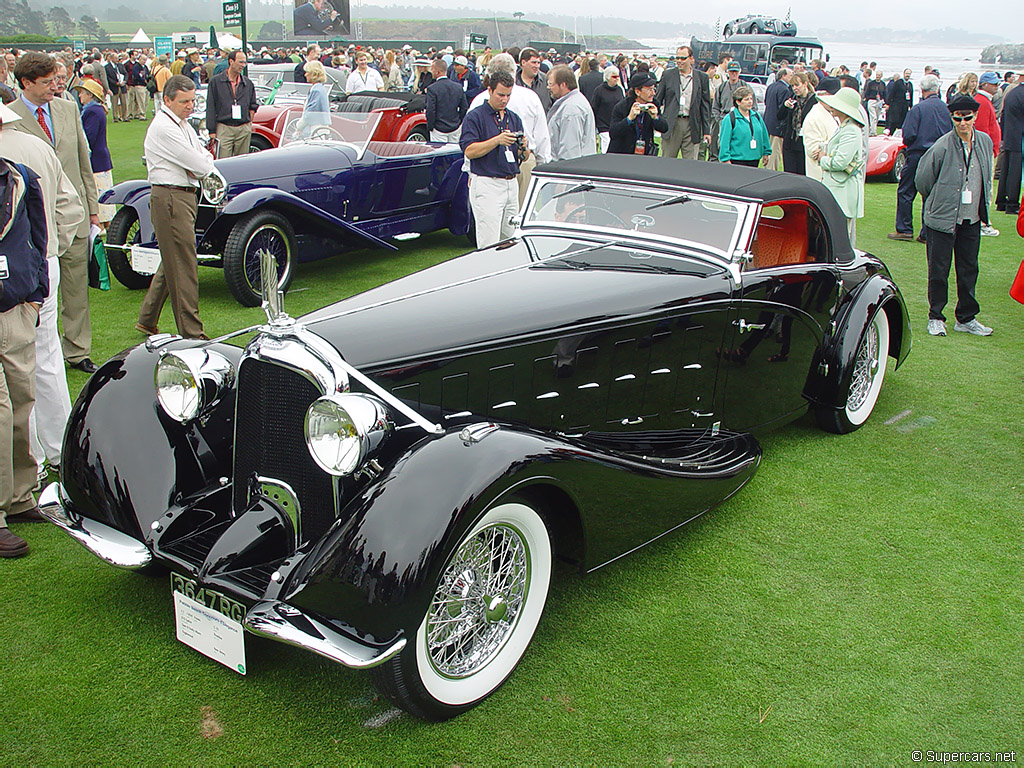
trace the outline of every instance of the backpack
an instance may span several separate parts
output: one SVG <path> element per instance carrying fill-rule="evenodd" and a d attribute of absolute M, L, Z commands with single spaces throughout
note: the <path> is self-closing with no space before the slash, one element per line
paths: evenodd
<path fill-rule="evenodd" d="M 158 90 L 157 84 L 155 78 L 156 74 L 163 68 L 161 65 L 152 70 L 150 75 L 146 83 L 147 90 L 150 94 L 155 96 Z"/>

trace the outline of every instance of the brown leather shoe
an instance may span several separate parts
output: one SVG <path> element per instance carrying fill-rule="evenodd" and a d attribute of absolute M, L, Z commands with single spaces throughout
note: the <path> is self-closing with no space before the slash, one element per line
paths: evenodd
<path fill-rule="evenodd" d="M 141 333 L 148 336 L 158 335 L 159 331 L 158 327 L 149 327 L 144 325 L 140 322 L 135 324 L 135 329 Z"/>
<path fill-rule="evenodd" d="M 0 557 L 9 558 L 16 558 L 28 554 L 29 550 L 28 544 L 22 539 L 11 532 L 7 527 L 0 528 Z"/>
<path fill-rule="evenodd" d="M 41 513 L 40 509 L 37 505 L 30 509 L 18 514 L 8 514 L 7 519 L 8 523 L 29 523 L 46 522 L 47 520 Z"/>
<path fill-rule="evenodd" d="M 887 238 L 891 240 L 906 241 L 913 241 L 914 237 L 912 233 L 894 232 L 888 234 Z"/>

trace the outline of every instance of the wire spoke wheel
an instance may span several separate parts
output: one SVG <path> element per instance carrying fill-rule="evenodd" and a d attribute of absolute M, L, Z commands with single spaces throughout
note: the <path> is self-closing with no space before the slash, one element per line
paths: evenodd
<path fill-rule="evenodd" d="M 543 612 L 551 576 L 551 543 L 546 524 L 534 508 L 519 500 L 492 507 L 458 542 L 437 578 L 427 609 L 411 640 L 400 654 L 373 671 L 374 680 L 381 692 L 407 711 L 430 720 L 445 720 L 476 705 L 493 693 L 505 682 L 525 654 Z"/>
<path fill-rule="evenodd" d="M 253 307 L 259 306 L 262 300 L 262 280 L 259 254 L 265 250 L 273 256 L 278 266 L 278 289 L 287 290 L 293 276 L 295 260 L 295 235 L 292 226 L 285 217 L 274 211 L 258 209 L 240 220 L 233 228 L 227 239 L 224 250 L 224 263 L 225 279 L 232 294 L 241 305 Z"/>

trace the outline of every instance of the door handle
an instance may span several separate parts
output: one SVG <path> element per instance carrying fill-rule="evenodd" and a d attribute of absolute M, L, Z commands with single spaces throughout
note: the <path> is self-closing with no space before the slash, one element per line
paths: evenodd
<path fill-rule="evenodd" d="M 748 323 L 742 318 L 737 321 L 733 321 L 733 325 L 738 326 L 739 334 L 748 331 L 761 330 L 765 329 L 766 325 L 765 323 Z"/>
<path fill-rule="evenodd" d="M 634 418 L 623 418 L 620 423 L 623 425 L 634 425 L 643 423 L 644 418 L 639 416 Z"/>

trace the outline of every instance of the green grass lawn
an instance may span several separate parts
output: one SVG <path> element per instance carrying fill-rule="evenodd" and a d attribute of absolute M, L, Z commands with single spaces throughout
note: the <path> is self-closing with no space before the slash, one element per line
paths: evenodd
<path fill-rule="evenodd" d="M 762 467 L 744 491 L 688 528 L 587 577 L 560 571 L 534 643 L 508 684 L 485 704 L 446 724 L 429 725 L 394 711 L 376 697 L 367 677 L 303 651 L 252 637 L 247 638 L 248 675 L 243 678 L 176 641 L 168 579 L 139 576 L 104 565 L 52 526 L 17 526 L 33 548 L 29 557 L 0 564 L 0 645 L 6 650 L 2 684 L 6 707 L 0 764 L 239 765 L 243 764 L 426 765 L 587 765 L 632 764 L 910 765 L 912 750 L 1024 752 L 1024 594 L 1022 536 L 1024 442 L 1021 356 L 1024 308 L 1006 295 L 1024 250 L 1008 216 L 995 214 L 1002 236 L 982 240 L 979 318 L 996 329 L 991 338 L 926 336 L 924 245 L 886 241 L 893 224 L 895 185 L 871 182 L 858 245 L 885 258 L 908 301 L 915 333 L 914 350 L 901 370 L 890 373 L 872 421 L 849 436 L 825 435 L 806 418 L 766 438 Z M 398 254 L 363 251 L 299 268 L 285 305 L 296 315 L 465 251 L 465 241 L 440 233 L 402 244 Z M 143 294 L 115 286 L 109 293 L 91 292 L 96 362 L 140 340 L 132 329 Z M 201 314 L 211 336 L 260 321 L 261 310 L 241 308 L 230 298 L 219 270 L 200 269 Z M 109 127 L 118 179 L 141 176 L 142 123 Z M 72 370 L 68 379 L 77 393 L 86 377 Z M 169 307 L 160 326 L 173 330 Z"/>

